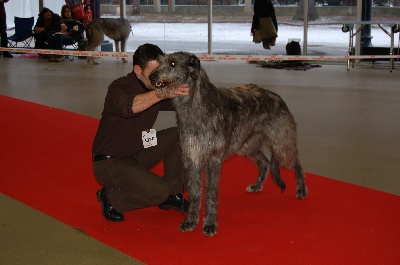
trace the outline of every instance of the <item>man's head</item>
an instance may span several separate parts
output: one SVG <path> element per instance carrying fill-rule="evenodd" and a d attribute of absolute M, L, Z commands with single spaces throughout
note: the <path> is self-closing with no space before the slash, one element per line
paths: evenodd
<path fill-rule="evenodd" d="M 146 86 L 146 87 L 150 89 L 154 89 L 149 79 L 149 76 L 152 71 L 160 65 L 157 57 L 165 55 L 162 51 L 158 46 L 151 44 L 145 44 L 138 47 L 133 56 L 133 64 L 134 72 L 139 80 L 143 82 Z"/>
<path fill-rule="evenodd" d="M 53 16 L 53 12 L 48 8 L 44 7 L 41 11 L 39 15 L 43 17 L 46 20 L 51 20 L 52 16 Z"/>

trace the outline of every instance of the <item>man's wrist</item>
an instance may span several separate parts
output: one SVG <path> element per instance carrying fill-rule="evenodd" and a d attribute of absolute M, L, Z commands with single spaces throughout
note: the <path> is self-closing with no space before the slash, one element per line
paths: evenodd
<path fill-rule="evenodd" d="M 155 89 L 154 92 L 157 98 L 161 99 L 162 100 L 166 99 L 167 98 L 165 92 L 164 94 L 163 90 L 159 89 Z"/>

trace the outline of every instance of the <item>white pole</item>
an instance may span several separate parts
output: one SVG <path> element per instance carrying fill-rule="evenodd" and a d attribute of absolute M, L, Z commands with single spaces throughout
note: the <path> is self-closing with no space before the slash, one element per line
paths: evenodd
<path fill-rule="evenodd" d="M 356 19 L 357 21 L 361 21 L 362 17 L 362 0 L 357 0 L 357 4 Z M 361 36 L 361 31 L 356 34 L 356 42 L 355 55 L 360 55 Z M 356 23 L 356 31 L 358 26 Z"/>
<path fill-rule="evenodd" d="M 208 54 L 212 54 L 212 20 L 212 8 L 213 2 L 212 0 L 208 0 L 208 8 L 209 6 L 208 13 Z"/>
<path fill-rule="evenodd" d="M 120 18 L 126 18 L 126 0 L 120 0 Z"/>
<path fill-rule="evenodd" d="M 303 43 L 303 55 L 307 55 L 307 45 L 308 39 L 307 41 L 308 31 L 308 0 L 304 0 L 304 20 Z"/>

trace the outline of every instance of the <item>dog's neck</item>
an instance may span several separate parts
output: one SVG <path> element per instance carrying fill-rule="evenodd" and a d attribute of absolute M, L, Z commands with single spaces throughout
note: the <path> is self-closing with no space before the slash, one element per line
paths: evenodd
<path fill-rule="evenodd" d="M 201 67 L 200 70 L 200 74 L 195 76 L 192 76 L 191 80 L 193 80 L 193 84 L 190 84 L 190 89 L 193 89 L 194 94 L 195 93 L 199 93 L 199 95 L 203 94 L 204 93 L 209 93 L 210 91 L 210 89 L 216 89 L 216 87 L 211 83 L 207 74 L 205 70 Z"/>
<path fill-rule="evenodd" d="M 184 105 L 191 105 L 193 100 L 198 102 L 205 98 L 209 97 L 209 95 L 215 93 L 217 89 L 210 81 L 206 73 L 202 67 L 199 75 L 193 75 L 190 77 L 188 82 L 182 82 L 184 83 L 188 83 L 190 88 L 189 92 L 189 96 L 180 96 L 173 99 L 177 108 L 181 108 L 183 104 Z M 191 110 L 193 108 L 187 108 Z M 197 111 L 196 109 L 192 111 Z"/>

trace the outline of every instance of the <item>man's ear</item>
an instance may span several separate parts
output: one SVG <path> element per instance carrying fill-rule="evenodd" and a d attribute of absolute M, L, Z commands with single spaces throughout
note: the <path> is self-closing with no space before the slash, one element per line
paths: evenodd
<path fill-rule="evenodd" d="M 197 57 L 193 55 L 193 56 L 190 57 L 189 61 L 189 65 L 198 69 L 200 68 L 200 61 Z"/>
<path fill-rule="evenodd" d="M 137 77 L 138 75 L 138 77 L 142 74 L 142 70 L 140 66 L 138 65 L 134 65 L 133 68 L 133 70 Z"/>

